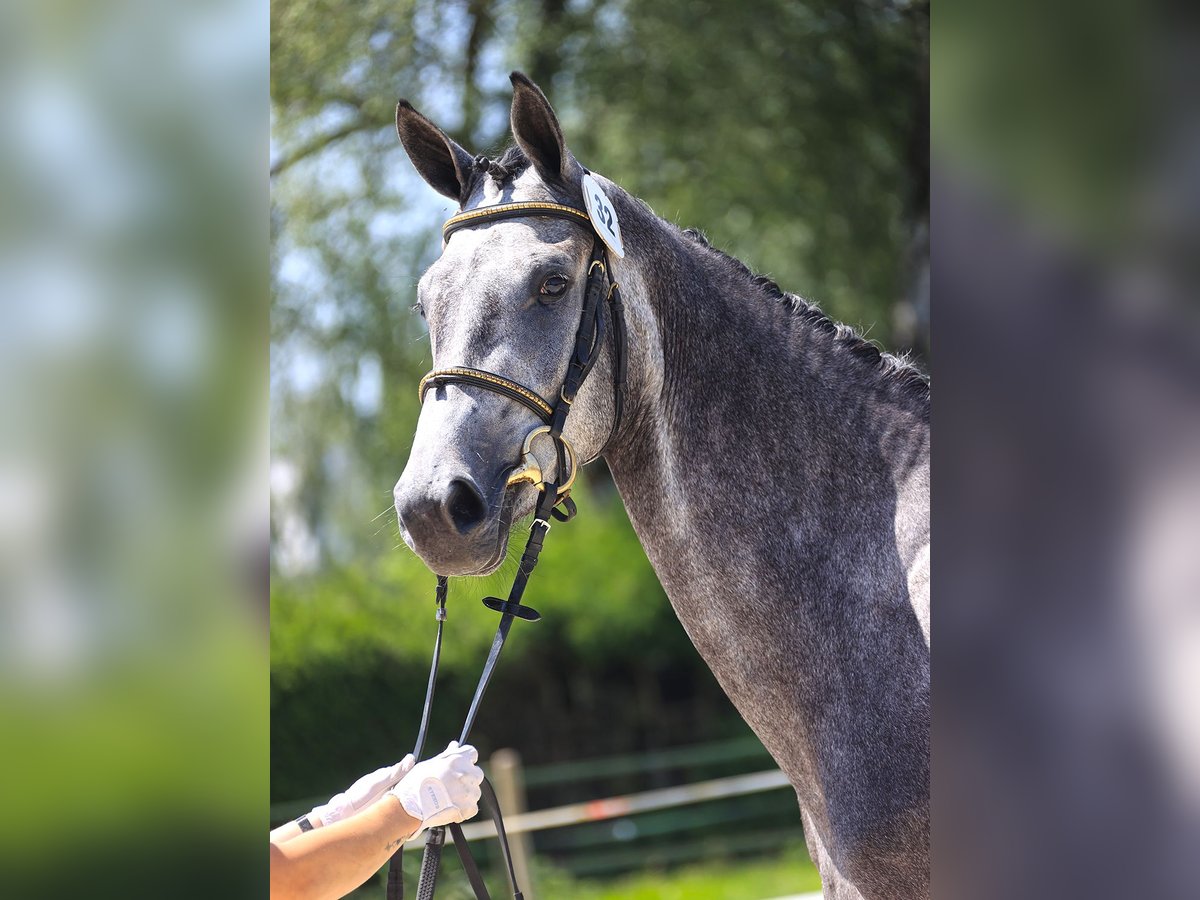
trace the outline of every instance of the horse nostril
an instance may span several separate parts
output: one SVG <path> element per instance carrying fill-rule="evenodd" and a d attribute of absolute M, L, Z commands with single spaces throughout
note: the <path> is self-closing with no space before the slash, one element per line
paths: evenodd
<path fill-rule="evenodd" d="M 455 479 L 450 483 L 446 501 L 446 508 L 453 524 L 460 534 L 465 534 L 481 524 L 485 519 L 487 510 L 483 499 L 474 485 L 461 479 Z"/>

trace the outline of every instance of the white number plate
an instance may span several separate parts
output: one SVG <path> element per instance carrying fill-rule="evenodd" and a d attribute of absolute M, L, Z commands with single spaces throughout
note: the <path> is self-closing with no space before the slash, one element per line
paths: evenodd
<path fill-rule="evenodd" d="M 582 181 L 586 209 L 595 229 L 608 248 L 619 258 L 624 258 L 624 252 L 619 223 L 613 206 L 596 180 L 590 173 L 584 175 Z"/>

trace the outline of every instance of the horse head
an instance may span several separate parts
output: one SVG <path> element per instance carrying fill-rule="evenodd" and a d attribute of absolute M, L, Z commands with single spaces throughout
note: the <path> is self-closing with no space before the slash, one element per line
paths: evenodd
<path fill-rule="evenodd" d="M 417 308 L 429 326 L 434 376 L 422 384 L 423 403 L 409 459 L 393 493 L 403 539 L 433 571 L 443 575 L 488 574 L 503 562 L 512 521 L 533 511 L 542 478 L 564 482 L 575 472 L 560 472 L 555 442 L 532 433 L 548 419 L 537 408 L 557 405 L 580 325 L 595 237 L 586 217 L 515 216 L 499 220 L 481 216 L 447 233 L 442 254 L 419 279 Z M 499 162 L 473 156 L 404 100 L 397 107 L 397 133 L 416 170 L 431 187 L 460 204 L 460 214 L 518 202 L 553 204 L 583 211 L 583 168 L 566 147 L 559 121 L 542 91 L 521 73 L 513 73 L 512 134 L 516 144 Z M 596 365 L 572 403 L 563 436 L 580 464 L 601 454 L 615 420 L 613 354 L 599 334 Z M 456 371 L 484 373 L 471 381 L 436 375 Z M 478 380 L 489 373 L 496 377 L 491 386 Z M 533 397 L 511 396 L 521 388 Z"/>

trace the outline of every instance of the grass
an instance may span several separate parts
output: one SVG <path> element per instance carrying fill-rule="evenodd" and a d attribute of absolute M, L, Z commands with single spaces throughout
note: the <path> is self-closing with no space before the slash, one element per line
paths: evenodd
<path fill-rule="evenodd" d="M 820 890 L 820 877 L 802 846 L 795 846 L 783 852 L 742 861 L 726 859 L 659 870 L 649 870 L 612 879 L 578 878 L 541 859 L 534 859 L 536 897 L 540 900 L 708 900 L 767 900 Z M 474 896 L 454 855 L 450 852 L 449 859 L 443 859 L 437 893 L 439 900 L 473 900 Z M 508 896 L 508 883 L 495 865 L 484 865 L 484 875 L 493 898 Z M 383 900 L 385 877 L 382 870 L 373 880 L 351 895 L 356 900 Z M 415 888 L 421 855 L 418 851 L 405 854 L 406 884 Z"/>
<path fill-rule="evenodd" d="M 820 890 L 820 880 L 816 869 L 801 847 L 775 857 L 744 864 L 721 862 L 695 864 L 663 872 L 648 872 L 603 882 L 590 881 L 576 881 L 570 884 L 567 894 L 551 888 L 549 892 L 539 889 L 539 895 L 545 897 L 569 896 L 574 900 L 698 900 L 763 900 Z"/>

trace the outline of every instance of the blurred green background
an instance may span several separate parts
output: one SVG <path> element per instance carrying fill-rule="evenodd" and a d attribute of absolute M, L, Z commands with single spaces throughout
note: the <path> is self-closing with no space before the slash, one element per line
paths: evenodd
<path fill-rule="evenodd" d="M 928 356 L 928 7 L 925 3 L 660 0 L 654 3 L 500 0 L 450 2 L 275 0 L 272 5 L 272 317 L 271 796 L 276 819 L 295 814 L 412 747 L 433 635 L 433 577 L 399 540 L 390 491 L 404 465 L 418 410 L 414 385 L 431 363 L 423 322 L 411 310 L 418 276 L 439 252 L 439 225 L 453 208 L 417 177 L 396 139 L 392 122 L 396 98 L 406 97 L 472 152 L 498 153 L 508 142 L 509 70 L 521 68 L 547 91 L 577 158 L 642 198 L 670 222 L 702 229 L 712 242 L 890 348 Z M 765 769 L 773 765 L 690 645 L 642 552 L 601 463 L 577 490 L 581 513 L 572 524 L 555 528 L 526 598 L 545 615 L 538 625 L 518 625 L 472 736 L 483 754 L 515 746 L 528 767 L 529 805 L 536 808 Z M 815 888 L 793 795 L 786 790 L 535 835 L 542 895 L 761 897 Z M 512 562 L 495 577 L 452 582 L 448 629 L 431 742 L 456 736 L 496 621 L 477 598 L 505 591 Z M 701 749 L 654 768 L 637 765 L 646 755 L 692 745 Z M 556 764 L 596 759 L 567 778 L 555 777 Z"/>
<path fill-rule="evenodd" d="M 268 193 L 263 170 L 268 144 L 267 9 L 241 0 L 0 3 L 0 344 L 0 799 L 0 895 L 13 898 L 266 895 L 263 807 L 268 766 L 267 562 Z"/>

